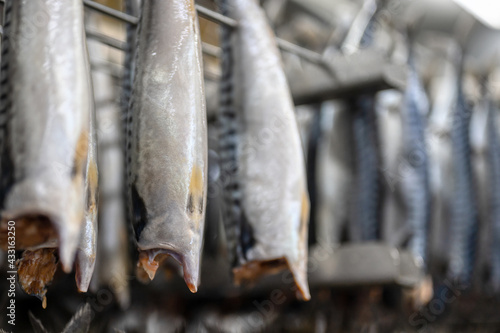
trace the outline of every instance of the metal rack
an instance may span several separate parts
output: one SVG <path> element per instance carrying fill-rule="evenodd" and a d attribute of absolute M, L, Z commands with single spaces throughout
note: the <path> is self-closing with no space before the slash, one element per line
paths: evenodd
<path fill-rule="evenodd" d="M 277 37 L 275 42 L 282 51 L 292 54 L 309 63 L 308 70 L 303 71 L 305 85 L 295 80 L 289 80 L 292 94 L 296 105 L 322 102 L 333 98 L 346 97 L 365 91 L 376 91 L 393 88 L 398 89 L 403 89 L 406 81 L 406 66 L 402 64 L 394 64 L 388 56 L 381 51 L 369 49 L 363 50 L 354 55 L 341 55 L 333 59 L 327 59 L 321 54 L 302 47 Z M 103 5 L 91 0 L 82 0 L 86 7 L 126 23 L 134 25 L 138 25 L 138 18 L 115 9 Z M 233 28 L 237 28 L 238 23 L 233 19 L 197 4 L 196 8 L 198 15 L 213 22 Z M 125 46 L 124 42 L 95 31 L 87 31 L 87 36 L 119 50 L 124 50 Z M 203 42 L 203 52 L 212 56 L 217 56 L 221 53 L 219 47 Z"/>

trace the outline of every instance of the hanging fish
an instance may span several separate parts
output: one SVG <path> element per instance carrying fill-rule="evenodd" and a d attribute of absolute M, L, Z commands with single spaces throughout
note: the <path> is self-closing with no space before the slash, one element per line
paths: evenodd
<path fill-rule="evenodd" d="M 158 1 L 148 0 L 143 2 L 136 49 L 136 64 L 133 89 L 127 117 L 126 154 L 128 205 L 139 252 L 138 272 L 140 276 L 153 278 L 160 262 L 169 255 L 182 264 L 185 281 L 191 291 L 196 293 L 199 283 L 199 269 L 203 235 L 206 200 L 207 172 L 207 130 L 201 57 L 201 44 L 194 1 Z"/>
<path fill-rule="evenodd" d="M 8 220 L 16 221 L 16 250 L 27 249 L 32 253 L 22 256 L 43 271 L 45 263 L 51 267 L 54 260 L 54 253 L 46 249 L 59 248 L 59 255 L 63 268 L 67 272 L 71 269 L 79 242 L 83 223 L 91 220 L 85 219 L 85 195 L 89 196 L 89 208 L 96 197 L 89 193 L 96 190 L 95 152 L 89 151 L 95 144 L 92 124 L 93 103 L 85 41 L 82 2 L 77 0 L 68 1 L 62 6 L 57 1 L 42 0 L 38 1 L 7 1 L 5 30 L 1 71 L 1 113 L 0 135 L 1 157 L 1 182 L 0 201 L 2 213 L 1 227 L 2 245 L 4 236 L 3 227 Z M 18 266 L 27 270 L 19 269 L 19 278 L 27 281 L 36 280 L 37 276 L 30 275 L 34 268 L 24 264 L 22 258 Z M 91 273 L 91 269 L 82 267 L 78 280 Z M 32 20 L 37 16 L 41 20 Z"/>
<path fill-rule="evenodd" d="M 362 94 L 348 103 L 353 112 L 352 129 L 353 135 L 355 175 L 354 180 L 354 189 L 352 193 L 352 219 L 350 225 L 350 236 L 352 241 L 376 241 L 380 236 L 381 184 L 381 175 L 379 171 L 380 162 L 377 117 L 375 110 L 375 96 L 371 94 Z M 360 48 L 370 47 L 375 41 L 375 22 L 377 11 L 376 1 L 365 1 L 369 9 L 365 18 L 368 19 L 362 33 L 356 41 Z M 352 45 L 346 50 L 354 51 Z M 344 50 L 346 45 L 347 41 L 344 42 Z"/>
<path fill-rule="evenodd" d="M 264 13 L 255 0 L 232 0 L 221 4 L 225 14 L 239 22 L 232 41 L 228 30 L 222 30 L 223 70 L 221 86 L 221 125 L 220 152 L 222 160 L 222 174 L 231 176 L 225 185 L 226 234 L 234 256 L 234 278 L 237 283 L 246 280 L 253 281 L 263 274 L 278 272 L 287 268 L 291 271 L 300 297 L 306 300 L 310 298 L 307 280 L 307 235 L 309 206 L 303 153 L 291 97 L 274 37 Z"/>
<path fill-rule="evenodd" d="M 491 105 L 491 97 L 488 92 L 488 80 L 486 76 L 479 77 L 475 77 L 468 75 L 464 85 L 468 96 L 474 103 L 474 107 L 471 115 L 470 130 L 471 160 L 476 198 L 477 219 L 478 219 L 477 251 L 475 259 L 475 275 L 472 284 L 483 290 L 491 287 L 484 278 L 491 271 L 492 245 L 492 232 L 493 228 L 492 219 L 494 212 L 490 209 L 491 205 L 492 186 L 494 185 L 493 176 L 490 172 L 494 172 L 491 168 L 491 160 L 489 156 L 491 152 L 488 147 L 490 143 L 488 138 L 490 134 L 488 127 L 491 125 L 496 126 L 496 124 L 488 124 Z"/>
<path fill-rule="evenodd" d="M 342 232 L 346 228 L 349 215 L 349 201 L 353 178 L 353 161 L 351 147 L 352 136 L 351 129 L 352 114 L 351 110 L 342 105 L 325 102 L 321 107 L 321 115 L 322 133 L 318 146 L 317 167 L 316 165 L 317 175 L 316 180 L 318 192 L 318 207 L 316 237 L 319 243 L 334 247 L 340 245 L 342 238 Z"/>
<path fill-rule="evenodd" d="M 386 90 L 377 94 L 376 104 L 377 120 L 377 125 L 379 129 L 381 153 L 380 158 L 383 193 L 382 221 L 380 237 L 383 242 L 395 247 L 402 247 L 404 241 L 408 239 L 408 231 L 404 224 L 404 217 L 403 219 L 404 208 L 401 202 L 401 192 L 402 168 L 406 166 L 406 162 L 402 157 L 402 127 L 401 108 L 403 101 L 403 92 L 396 90 Z"/>
<path fill-rule="evenodd" d="M 94 110 L 92 110 L 90 117 L 88 144 L 87 153 L 87 159 L 84 172 L 85 192 L 85 205 L 84 218 L 77 253 L 75 264 L 76 282 L 78 288 L 80 292 L 87 292 L 94 270 L 97 252 L 97 242 L 98 226 L 97 222 L 98 214 L 98 177 L 97 154 L 96 120 Z"/>
<path fill-rule="evenodd" d="M 353 196 L 352 203 L 352 220 L 350 224 L 350 236 L 353 241 L 373 241 L 379 238 L 380 227 L 379 222 L 381 190 L 379 168 L 378 141 L 378 137 L 375 112 L 375 98 L 371 95 L 363 95 L 352 101 L 350 105 L 354 111 L 353 122 L 353 130 L 355 175 Z"/>
<path fill-rule="evenodd" d="M 469 127 L 471 115 L 471 110 L 465 99 L 462 86 L 462 75 L 459 75 L 457 83 L 457 97 L 453 117 L 453 122 L 451 131 L 453 159 L 453 185 L 454 187 L 451 206 L 450 243 L 450 260 L 448 268 L 448 278 L 455 282 L 467 285 L 471 283 L 473 273 L 476 250 L 477 227 L 478 225 L 471 160 L 471 150 L 469 136 Z"/>
<path fill-rule="evenodd" d="M 430 95 L 432 99 L 432 107 L 428 122 L 427 146 L 428 150 L 430 187 L 432 205 L 429 242 L 430 270 L 435 278 L 442 280 L 446 278 L 444 274 L 449 256 L 449 244 L 450 236 L 448 231 L 451 206 L 453 176 L 451 171 L 453 167 L 452 152 L 451 129 L 454 105 L 457 99 L 457 92 L 458 68 L 452 59 L 456 57 L 457 51 L 456 45 L 446 39 L 447 45 L 447 57 L 440 65 L 442 72 L 436 74 L 431 83 Z"/>
<path fill-rule="evenodd" d="M 487 147 L 490 189 L 489 198 L 489 213 L 491 236 L 490 242 L 491 246 L 491 278 L 494 289 L 498 292 L 500 289 L 500 140 L 498 130 L 498 110 L 491 99 L 488 103 L 489 108 L 488 112 L 487 131 L 488 149 Z"/>
<path fill-rule="evenodd" d="M 425 138 L 425 117 L 429 109 L 429 104 L 420 82 L 416 68 L 412 45 L 410 46 L 409 69 L 404 105 L 402 111 L 403 157 L 406 166 L 401 169 L 401 179 L 402 195 L 405 207 L 406 225 L 409 230 L 409 240 L 408 247 L 410 251 L 419 261 L 424 269 L 427 261 L 428 245 L 428 231 L 430 219 L 430 197 L 429 182 L 428 159 Z"/>
<path fill-rule="evenodd" d="M 109 287 L 114 294 L 118 303 L 124 310 L 130 303 L 129 287 L 130 270 L 129 231 L 126 219 L 124 199 L 124 154 L 123 150 L 124 144 L 122 110 L 114 103 L 120 90 L 114 83 L 110 74 L 98 68 L 92 68 L 92 78 L 96 108 L 96 115 L 98 139 L 99 199 L 99 234 L 94 276 L 90 287 L 91 291 L 96 292 L 103 287 Z M 88 40 L 88 48 L 91 59 L 108 59 L 107 47 L 98 41 Z M 101 31 L 106 31 L 113 27 L 102 15 L 90 13 L 87 17 L 87 24 L 98 26 Z M 139 16 L 135 11 L 133 15 Z"/>

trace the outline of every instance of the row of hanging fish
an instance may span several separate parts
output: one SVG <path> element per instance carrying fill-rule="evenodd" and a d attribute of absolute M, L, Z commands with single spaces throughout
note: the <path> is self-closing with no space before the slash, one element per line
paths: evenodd
<path fill-rule="evenodd" d="M 450 40 L 442 71 L 429 80 L 425 90 L 417 68 L 418 60 L 413 45 L 408 46 L 408 78 L 405 92 L 385 91 L 378 94 L 373 102 L 366 96 L 360 96 L 351 101 L 327 102 L 321 106 L 322 132 L 318 149 L 317 168 L 311 172 L 315 172 L 318 198 L 316 204 L 316 238 L 319 243 L 337 246 L 345 242 L 373 241 L 384 242 L 411 252 L 424 273 L 430 275 L 438 287 L 446 280 L 468 287 L 479 285 L 486 290 L 498 289 L 498 196 L 498 110 L 491 92 L 491 80 L 487 77 L 465 76 L 460 49 Z M 475 92 L 474 86 L 482 86 L 481 92 Z M 431 104 L 426 92 L 431 94 Z"/>
<path fill-rule="evenodd" d="M 137 278 L 142 281 L 152 280 L 161 264 L 170 256 L 180 264 L 188 289 L 196 293 L 200 284 L 200 270 L 207 199 L 207 126 L 200 33 L 194 1 L 142 1 L 140 7 L 132 0 L 127 2 L 127 10 L 140 16 L 137 28 L 129 27 L 122 100 L 123 132 L 108 124 L 117 122 L 117 110 L 100 111 L 96 120 L 94 104 L 100 105 L 112 96 L 109 81 L 95 73 L 92 78 L 85 37 L 83 4 L 78 0 L 61 3 L 55 0 L 11 1 L 6 1 L 0 87 L 1 207 L 0 244 L 7 250 L 7 221 L 16 221 L 16 251 L 24 251 L 16 263 L 20 284 L 26 293 L 37 296 L 46 304 L 45 294 L 60 264 L 67 274 L 74 268 L 77 287 L 83 292 L 105 284 L 111 287 L 122 306 L 127 306 L 130 297 L 127 290 L 128 261 L 134 256 Z M 224 81 L 221 85 L 220 146 L 224 172 L 230 174 L 230 181 L 224 185 L 225 232 L 234 267 L 232 273 L 236 283 L 256 281 L 260 276 L 289 269 L 296 283 L 298 297 L 310 299 L 307 278 L 307 239 L 309 208 L 304 159 L 292 101 L 274 37 L 262 10 L 255 0 L 229 0 L 220 4 L 226 14 L 240 22 L 234 33 L 222 31 Z M 37 13 L 48 13 L 47 22 L 33 32 L 23 23 Z M 125 216 L 131 229 L 132 251 L 128 252 Z M 88 44 L 92 54 L 99 54 L 99 46 Z M 125 174 L 124 187 L 118 178 Z"/>

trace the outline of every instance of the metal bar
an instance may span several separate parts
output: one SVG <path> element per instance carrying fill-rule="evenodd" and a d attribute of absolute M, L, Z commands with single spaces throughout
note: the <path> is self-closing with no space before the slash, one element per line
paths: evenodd
<path fill-rule="evenodd" d="M 91 69 L 97 71 L 101 71 L 109 74 L 114 78 L 119 80 L 123 79 L 122 78 L 123 69 L 122 66 L 110 62 L 106 60 L 96 59 L 90 59 Z"/>
<path fill-rule="evenodd" d="M 195 7 L 198 13 L 198 15 L 202 17 L 212 21 L 219 24 L 223 24 L 233 28 L 237 27 L 238 24 L 237 21 L 221 14 L 211 10 L 199 5 L 195 5 Z"/>
<path fill-rule="evenodd" d="M 98 3 L 94 1 L 90 0 L 83 0 L 83 4 L 88 7 L 93 9 L 101 13 L 115 18 L 130 24 L 137 25 L 139 20 L 138 18 L 120 11 Z"/>
<path fill-rule="evenodd" d="M 386 54 L 375 49 L 365 49 L 351 55 L 338 55 L 330 60 L 327 64 L 329 70 L 327 71 L 317 66 L 308 66 L 288 77 L 291 92 L 296 105 L 318 103 L 327 100 L 338 98 L 346 98 L 357 95 L 364 92 L 374 92 L 386 89 L 404 89 L 406 81 L 406 65 L 393 63 Z M 302 78 L 297 81 L 297 77 Z"/>
<path fill-rule="evenodd" d="M 220 57 L 221 53 L 222 52 L 220 47 L 204 42 L 202 42 L 202 49 L 203 53 L 215 57 Z"/>
<path fill-rule="evenodd" d="M 294 54 L 310 62 L 323 66 L 324 62 L 321 54 L 315 52 L 302 47 L 282 39 L 276 37 L 276 41 L 279 48 L 284 51 L 290 53 Z"/>
<path fill-rule="evenodd" d="M 94 39 L 103 43 L 104 44 L 122 51 L 126 51 L 126 43 L 120 40 L 110 37 L 99 32 L 87 29 L 86 30 L 86 34 L 88 38 Z"/>

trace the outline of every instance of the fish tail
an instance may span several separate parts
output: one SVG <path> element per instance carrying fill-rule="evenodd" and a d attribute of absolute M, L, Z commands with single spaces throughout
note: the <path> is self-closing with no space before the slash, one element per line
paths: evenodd
<path fill-rule="evenodd" d="M 220 86 L 220 102 L 219 123 L 220 127 L 219 138 L 220 145 L 219 149 L 222 173 L 225 179 L 223 186 L 224 192 L 223 198 L 224 204 L 224 221 L 226 233 L 226 238 L 230 260 L 234 264 L 243 257 L 243 251 L 240 244 L 241 232 L 241 193 L 237 176 L 238 171 L 237 154 L 237 115 L 234 104 L 233 98 L 234 94 L 233 89 L 233 54 L 231 44 L 231 28 L 221 25 L 221 41 L 222 55 L 221 59 L 222 71 Z M 227 15 L 228 11 L 228 7 L 227 0 L 219 0 L 219 6 L 223 15 Z"/>

